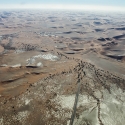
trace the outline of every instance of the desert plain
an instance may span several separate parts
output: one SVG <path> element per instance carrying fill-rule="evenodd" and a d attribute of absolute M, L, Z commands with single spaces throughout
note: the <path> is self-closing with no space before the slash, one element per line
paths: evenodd
<path fill-rule="evenodd" d="M 71 11 L 27 10 L 1 10 L 0 13 L 0 125 L 124 125 L 125 121 L 125 46 L 125 18 L 124 13 L 117 13 L 91 12 Z"/>

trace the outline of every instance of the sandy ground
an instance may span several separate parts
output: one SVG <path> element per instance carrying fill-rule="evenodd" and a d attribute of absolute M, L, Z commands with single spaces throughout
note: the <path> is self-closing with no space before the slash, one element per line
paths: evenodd
<path fill-rule="evenodd" d="M 57 11 L 52 12 L 48 11 L 30 11 L 1 11 L 0 14 L 0 125 L 66 125 L 70 124 L 76 94 L 78 85 L 80 82 L 80 87 L 78 99 L 78 103 L 74 120 L 74 125 L 124 125 L 125 121 L 124 120 L 125 115 L 123 111 L 125 108 L 124 92 L 125 88 L 125 33 L 125 18 L 122 13 L 117 14 L 115 13 L 106 14 L 108 13 L 73 12 Z"/>

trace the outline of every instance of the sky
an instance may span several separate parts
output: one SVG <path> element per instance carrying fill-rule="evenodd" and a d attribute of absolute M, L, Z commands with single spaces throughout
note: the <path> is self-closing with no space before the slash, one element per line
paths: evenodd
<path fill-rule="evenodd" d="M 100 5 L 115 6 L 125 6 L 125 0 L 0 0 L 0 4 L 35 4 L 33 3 L 37 4 L 41 4 L 39 3 L 44 4 L 87 4 L 96 5 Z"/>
<path fill-rule="evenodd" d="M 92 9 L 92 8 L 100 10 L 98 9 L 101 8 L 99 9 L 104 9 L 106 8 L 110 10 L 125 10 L 125 0 L 0 0 L 0 9 L 2 8 L 22 8 L 20 7 L 24 8 L 28 7 L 26 8 L 59 8 L 57 9 L 61 8 L 80 9 L 84 8 L 85 10 L 85 8 L 88 9 L 86 8 Z M 17 6 L 15 7 L 15 5 L 19 5 Z M 46 6 L 41 6 L 44 5 Z"/>

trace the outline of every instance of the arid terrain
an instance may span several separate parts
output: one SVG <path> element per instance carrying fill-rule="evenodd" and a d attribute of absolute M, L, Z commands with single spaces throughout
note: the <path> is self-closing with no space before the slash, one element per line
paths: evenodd
<path fill-rule="evenodd" d="M 21 10 L 1 11 L 0 12 L 0 125 L 124 125 L 125 123 L 125 48 L 125 18 L 124 13 L 108 13 L 63 11 L 45 11 Z"/>

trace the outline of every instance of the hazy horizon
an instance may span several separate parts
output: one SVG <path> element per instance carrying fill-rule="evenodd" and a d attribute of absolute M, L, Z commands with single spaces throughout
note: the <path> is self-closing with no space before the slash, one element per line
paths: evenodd
<path fill-rule="evenodd" d="M 116 0 L 115 1 L 113 0 L 104 0 L 106 1 L 94 0 L 66 0 L 60 1 L 62 0 L 45 0 L 47 1 L 39 0 L 26 0 L 28 1 L 22 0 L 3 0 L 5 1 L 0 1 L 0 9 L 58 9 L 75 10 L 94 10 L 101 11 L 99 10 L 108 11 L 125 11 L 125 1 L 123 0 L 118 0 L 120 1 Z"/>
<path fill-rule="evenodd" d="M 76 0 L 78 1 L 74 0 L 62 0 L 64 1 L 60 0 L 45 0 L 47 1 L 43 0 L 25 0 L 27 1 L 23 0 L 3 0 L 5 1 L 0 1 L 0 4 L 77 4 L 92 5 L 98 5 L 113 6 L 119 6 L 119 7 L 121 6 L 125 7 L 125 1 L 123 0 L 102 0 L 104 1 L 100 0 Z"/>
<path fill-rule="evenodd" d="M 7 4 L 9 5 L 4 4 L 0 4 L 0 9 L 46 9 L 61 10 L 83 10 L 94 11 L 92 10 L 97 11 L 114 11 L 112 12 L 116 11 L 125 12 L 125 8 L 123 7 L 111 6 L 95 5 L 89 5 L 85 4 L 87 5 L 83 5 L 75 4 L 77 5 L 71 4 Z"/>

